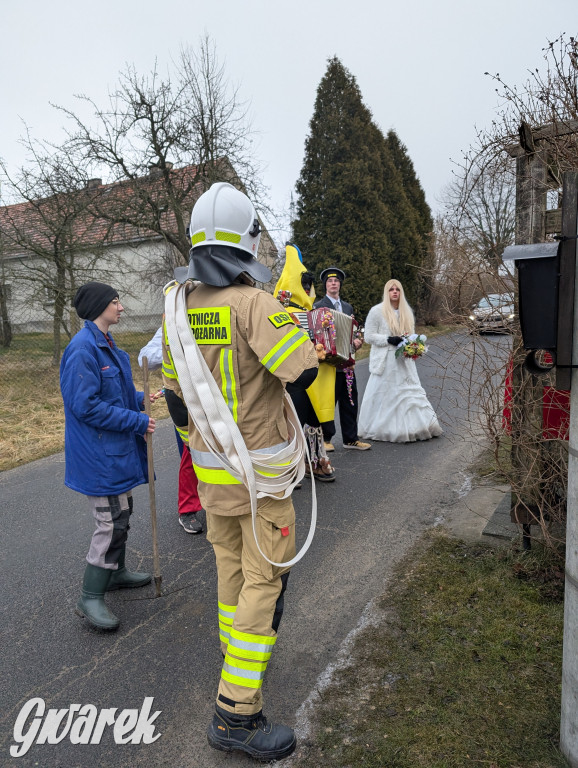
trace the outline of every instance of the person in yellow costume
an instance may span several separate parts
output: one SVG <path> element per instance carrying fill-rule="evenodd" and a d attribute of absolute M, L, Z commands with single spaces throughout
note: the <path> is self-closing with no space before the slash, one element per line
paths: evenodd
<path fill-rule="evenodd" d="M 292 399 L 309 444 L 315 480 L 323 482 L 331 482 L 335 480 L 335 471 L 331 465 L 326 453 L 320 423 L 333 419 L 335 410 L 335 390 L 336 368 L 320 360 L 318 375 L 314 382 L 306 391 L 288 384 L 286 388 Z M 295 244 L 287 243 L 285 264 L 273 293 L 287 309 L 297 323 L 307 329 L 307 311 L 312 310 L 316 296 L 314 286 L 314 275 L 305 268 L 300 250 Z"/>

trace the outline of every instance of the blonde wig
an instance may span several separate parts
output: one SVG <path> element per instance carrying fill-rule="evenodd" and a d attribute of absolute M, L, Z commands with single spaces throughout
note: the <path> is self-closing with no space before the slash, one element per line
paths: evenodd
<path fill-rule="evenodd" d="M 413 312 L 406 299 L 402 285 L 399 280 L 392 279 L 386 283 L 384 289 L 382 310 L 392 335 L 400 335 L 413 334 L 415 331 L 415 321 Z M 399 309 L 399 317 L 396 313 L 390 301 L 389 290 L 393 285 L 397 286 L 400 292 Z"/>

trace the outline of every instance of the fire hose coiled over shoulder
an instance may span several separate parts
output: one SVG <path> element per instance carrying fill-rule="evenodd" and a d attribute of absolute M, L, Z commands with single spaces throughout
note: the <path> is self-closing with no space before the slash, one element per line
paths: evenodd
<path fill-rule="evenodd" d="M 256 528 L 257 500 L 267 496 L 280 499 L 286 499 L 304 476 L 306 455 L 311 467 L 307 444 L 293 404 L 288 394 L 284 392 L 284 409 L 288 427 L 287 445 L 272 454 L 249 450 L 240 431 L 227 406 L 222 393 L 204 359 L 192 332 L 187 315 L 186 297 L 197 286 L 190 281 L 184 284 L 165 288 L 165 324 L 172 357 L 184 401 L 191 419 L 209 451 L 229 473 L 245 485 L 250 495 L 253 533 L 260 553 L 271 565 L 284 568 L 292 566 L 302 558 L 311 544 L 316 527 L 317 511 L 315 485 L 312 478 L 312 505 L 310 529 L 301 550 L 288 562 L 278 563 L 271 560 L 263 553 L 258 540 Z"/>

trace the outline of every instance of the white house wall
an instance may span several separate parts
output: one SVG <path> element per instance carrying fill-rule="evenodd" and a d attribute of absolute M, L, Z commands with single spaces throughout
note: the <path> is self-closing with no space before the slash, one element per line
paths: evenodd
<path fill-rule="evenodd" d="M 162 266 L 167 263 L 167 244 L 163 242 L 147 241 L 135 244 L 112 246 L 96 258 L 93 254 L 77 256 L 75 260 L 75 282 L 77 286 L 91 280 L 108 283 L 117 289 L 125 310 L 122 323 L 123 330 L 154 331 L 159 326 L 163 310 L 162 286 L 171 278 Z M 54 267 L 50 263 L 32 256 L 24 257 L 5 257 L 3 262 L 4 284 L 8 286 L 9 295 L 7 305 L 13 333 L 52 332 L 53 302 L 45 293 L 46 271 L 54 272 Z M 67 325 L 72 318 L 72 330 L 80 326 L 74 309 L 69 306 L 66 319 Z"/>

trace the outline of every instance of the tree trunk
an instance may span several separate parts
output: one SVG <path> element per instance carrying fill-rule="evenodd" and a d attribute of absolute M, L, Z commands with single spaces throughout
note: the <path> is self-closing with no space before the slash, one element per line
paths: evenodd
<path fill-rule="evenodd" d="M 0 285 L 0 344 L 5 348 L 9 348 L 12 341 L 12 330 L 9 318 L 6 297 L 4 286 L 1 282 Z"/>
<path fill-rule="evenodd" d="M 52 365 L 57 366 L 60 364 L 61 349 L 61 328 L 63 323 L 63 319 L 65 303 L 66 269 L 65 257 L 57 258 L 56 269 L 57 267 L 55 293 L 55 299 L 53 321 L 53 352 Z"/>

